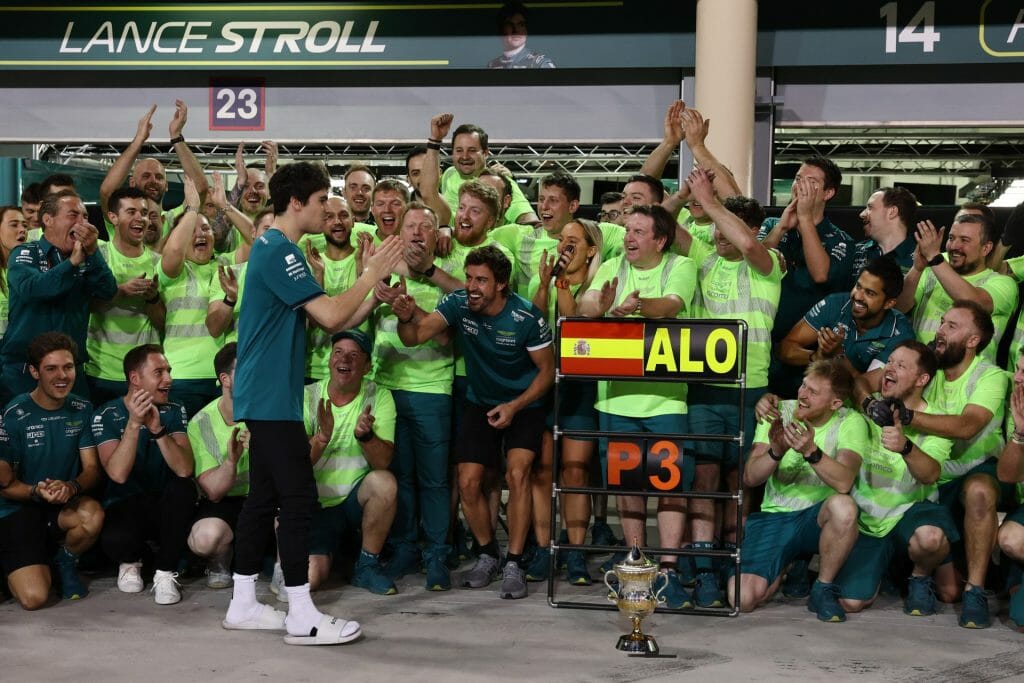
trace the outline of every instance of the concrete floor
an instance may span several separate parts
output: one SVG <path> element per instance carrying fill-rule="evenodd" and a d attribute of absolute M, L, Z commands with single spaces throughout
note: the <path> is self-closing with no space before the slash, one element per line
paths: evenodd
<path fill-rule="evenodd" d="M 503 679 L 509 681 L 791 681 L 797 680 L 860 681 L 975 681 L 1024 680 L 1024 638 L 1005 624 L 1005 609 L 991 628 L 977 632 L 956 626 L 956 609 L 949 606 L 932 618 L 905 617 L 896 598 L 882 598 L 878 605 L 842 624 L 822 624 L 798 601 L 781 598 L 752 614 L 731 618 L 657 614 L 645 622 L 645 630 L 658 638 L 664 658 L 634 658 L 613 648 L 619 635 L 628 630 L 626 620 L 615 612 L 551 608 L 546 601 L 546 584 L 531 584 L 531 596 L 521 601 L 500 601 L 492 589 L 426 593 L 419 575 L 399 581 L 400 595 L 381 597 L 341 583 L 313 595 L 321 610 L 362 622 L 365 638 L 350 645 L 320 648 L 287 646 L 276 633 L 228 632 L 219 627 L 231 590 L 209 590 L 201 576 L 183 581 L 183 602 L 173 606 L 155 606 L 149 593 L 130 595 L 118 593 L 112 576 L 92 580 L 90 596 L 80 602 L 61 602 L 38 612 L 25 613 L 10 600 L 0 605 L 0 670 L 5 681 L 237 681 L 274 680 L 299 681 L 466 681 Z M 558 600 L 585 598 L 600 603 L 606 591 L 600 587 L 578 588 L 560 584 Z M 273 602 L 266 583 L 259 582 L 258 595 Z"/>

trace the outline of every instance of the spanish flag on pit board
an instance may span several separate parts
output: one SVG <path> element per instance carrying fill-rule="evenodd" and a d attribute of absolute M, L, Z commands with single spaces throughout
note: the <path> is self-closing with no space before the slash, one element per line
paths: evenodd
<path fill-rule="evenodd" d="M 562 375 L 575 375 L 644 377 L 644 323 L 590 321 L 582 322 L 566 321 L 561 324 L 560 371 Z"/>

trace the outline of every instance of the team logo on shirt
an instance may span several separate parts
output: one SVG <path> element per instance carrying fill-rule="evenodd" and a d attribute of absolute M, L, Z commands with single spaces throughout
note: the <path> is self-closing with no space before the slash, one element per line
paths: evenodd
<path fill-rule="evenodd" d="M 287 265 L 291 265 L 295 263 L 296 262 L 296 258 L 294 254 L 287 254 L 284 259 L 286 264 Z"/>
<path fill-rule="evenodd" d="M 513 346 L 517 345 L 515 331 L 497 330 L 494 337 L 496 344 L 500 345 Z"/>
<path fill-rule="evenodd" d="M 511 310 L 511 316 L 515 322 L 520 323 L 518 322 L 522 322 L 526 319 L 522 314 L 515 310 Z"/>

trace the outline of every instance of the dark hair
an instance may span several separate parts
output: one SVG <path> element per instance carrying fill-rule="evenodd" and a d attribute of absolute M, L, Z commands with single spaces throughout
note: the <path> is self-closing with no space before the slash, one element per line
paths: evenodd
<path fill-rule="evenodd" d="M 482 128 L 474 124 L 462 124 L 456 128 L 452 136 L 452 141 L 453 145 L 456 138 L 460 135 L 467 134 L 471 135 L 475 133 L 478 137 L 483 151 L 488 150 L 488 135 Z"/>
<path fill-rule="evenodd" d="M 655 203 L 659 203 L 663 201 L 665 192 L 663 184 L 658 179 L 646 174 L 635 174 L 626 179 L 624 186 L 634 182 L 640 182 L 647 185 L 651 190 L 654 196 Z"/>
<path fill-rule="evenodd" d="M 54 173 L 40 181 L 40 189 L 47 194 L 50 194 L 49 188 L 55 185 L 58 186 L 70 186 L 70 188 L 75 188 L 75 181 L 73 177 L 66 173 Z"/>
<path fill-rule="evenodd" d="M 303 205 L 307 204 L 311 195 L 321 190 L 328 190 L 330 186 L 330 178 L 322 165 L 309 162 L 294 162 L 280 167 L 271 178 L 269 182 L 270 195 L 275 215 L 281 215 L 285 213 L 292 198 L 298 199 Z"/>
<path fill-rule="evenodd" d="M 463 194 L 467 194 L 473 197 L 484 203 L 492 216 L 493 222 L 496 222 L 502 216 L 501 203 L 501 197 L 499 197 L 497 190 L 490 185 L 480 181 L 478 178 L 464 183 L 460 187 L 458 193 L 460 199 Z"/>
<path fill-rule="evenodd" d="M 414 147 L 406 154 L 405 161 L 405 166 L 408 172 L 409 162 L 410 160 L 415 157 L 426 154 L 427 149 L 424 145 L 419 145 Z"/>
<path fill-rule="evenodd" d="M 371 203 L 374 201 L 378 193 L 386 190 L 398 192 L 402 199 L 406 205 L 410 200 L 409 188 L 402 182 L 394 178 L 384 178 L 376 183 L 371 193 Z"/>
<path fill-rule="evenodd" d="M 867 272 L 881 279 L 884 294 L 887 299 L 895 299 L 902 293 L 904 285 L 904 276 L 901 268 L 888 254 L 874 258 L 863 267 L 861 272 Z"/>
<path fill-rule="evenodd" d="M 643 205 L 635 205 L 629 208 L 626 212 L 627 215 L 637 214 L 647 216 L 652 218 L 654 235 L 656 239 L 662 237 L 666 239 L 665 243 L 662 249 L 662 253 L 668 252 L 674 241 L 677 223 L 674 217 L 663 207 L 659 204 L 649 206 Z"/>
<path fill-rule="evenodd" d="M 569 201 L 579 201 L 581 194 L 580 185 L 572 175 L 565 171 L 559 170 L 545 176 L 541 178 L 540 185 L 545 188 L 556 186 L 561 189 Z"/>
<path fill-rule="evenodd" d="M 26 203 L 37 204 L 41 202 L 43 198 L 42 189 L 42 184 L 35 182 L 26 186 L 22 191 L 20 198 L 22 204 Z"/>
<path fill-rule="evenodd" d="M 66 198 L 71 197 L 81 200 L 79 196 L 74 190 L 66 189 L 56 193 L 51 193 L 46 195 L 41 202 L 39 211 L 40 221 L 44 215 L 56 216 L 59 210 L 61 201 Z"/>
<path fill-rule="evenodd" d="M 804 373 L 804 377 L 821 377 L 829 381 L 833 393 L 845 403 L 853 396 L 854 386 L 853 376 L 842 359 L 825 359 L 810 363 Z"/>
<path fill-rule="evenodd" d="M 977 355 L 981 353 L 991 341 L 995 333 L 994 323 L 990 314 L 978 303 L 972 300 L 966 299 L 958 299 L 952 303 L 948 310 L 957 309 L 963 309 L 970 312 L 975 326 L 981 339 L 977 348 Z"/>
<path fill-rule="evenodd" d="M 107 211 L 112 212 L 116 214 L 120 208 L 119 204 L 122 199 L 141 199 L 145 200 L 148 196 L 141 190 L 134 187 L 124 186 L 113 191 L 108 198 L 107 207 Z M 148 212 L 148 207 L 144 210 Z"/>
<path fill-rule="evenodd" d="M 885 187 L 877 190 L 882 193 L 882 201 L 884 206 L 897 208 L 897 213 L 901 220 L 906 226 L 910 227 L 916 225 L 916 218 L 918 202 L 916 196 L 907 189 L 899 187 Z"/>
<path fill-rule="evenodd" d="M 896 345 L 893 350 L 900 348 L 907 348 L 915 352 L 918 357 L 917 363 L 919 370 L 929 375 L 930 378 L 934 378 L 938 370 L 938 361 L 932 348 L 925 344 L 915 339 L 906 339 Z"/>
<path fill-rule="evenodd" d="M 76 362 L 78 358 L 78 347 L 74 340 L 66 334 L 54 331 L 40 333 L 30 341 L 26 351 L 29 364 L 38 371 L 43 358 L 51 352 L 62 350 L 69 351 Z"/>
<path fill-rule="evenodd" d="M 146 362 L 150 355 L 164 353 L 163 347 L 158 344 L 145 344 L 133 348 L 126 354 L 123 360 L 123 369 L 126 380 L 130 382 L 129 373 L 138 371 Z"/>
<path fill-rule="evenodd" d="M 497 284 L 508 284 L 511 276 L 512 264 L 504 253 L 496 246 L 492 244 L 473 249 L 466 255 L 464 267 L 485 265 L 490 268 Z"/>
<path fill-rule="evenodd" d="M 601 205 L 618 202 L 622 200 L 624 196 L 622 192 L 616 191 L 609 191 L 601 194 L 599 201 Z"/>
<path fill-rule="evenodd" d="M 960 205 L 959 210 L 971 210 L 980 212 L 985 217 L 995 223 L 996 218 L 995 213 L 990 206 L 981 202 L 970 201 Z"/>
<path fill-rule="evenodd" d="M 363 171 L 370 175 L 373 182 L 376 183 L 377 177 L 371 168 L 361 163 L 355 163 L 348 166 L 343 176 L 345 181 L 353 172 Z"/>
<path fill-rule="evenodd" d="M 230 374 L 232 365 L 234 364 L 237 354 L 237 342 L 231 342 L 224 345 L 216 354 L 213 361 L 215 373 L 218 379 L 221 374 Z"/>
<path fill-rule="evenodd" d="M 823 189 L 838 189 L 842 180 L 842 174 L 836 164 L 826 157 L 820 155 L 816 155 L 803 160 L 802 164 L 816 167 L 823 171 L 825 179 Z"/>
<path fill-rule="evenodd" d="M 748 226 L 752 228 L 760 228 L 765 219 L 765 211 L 762 205 L 755 199 L 737 195 L 726 198 L 722 201 L 723 206 L 742 220 Z"/>
<path fill-rule="evenodd" d="M 477 181 L 485 176 L 495 177 L 501 179 L 504 189 L 504 193 L 499 198 L 499 202 L 503 201 L 505 197 L 511 197 L 513 194 L 513 189 L 512 180 L 508 175 L 486 169 L 477 177 Z"/>
<path fill-rule="evenodd" d="M 955 217 L 954 224 L 976 224 L 981 226 L 981 236 L 982 244 L 989 242 L 996 242 L 1001 236 L 1001 232 L 997 227 L 995 221 L 988 218 L 986 216 L 974 214 L 963 214 Z"/>
<path fill-rule="evenodd" d="M 499 10 L 496 18 L 497 24 L 497 30 L 499 35 L 503 33 L 504 25 L 507 22 L 515 15 L 521 15 L 526 23 L 528 20 L 528 11 L 526 7 L 522 2 L 514 1 L 510 1 L 504 3 Z"/>

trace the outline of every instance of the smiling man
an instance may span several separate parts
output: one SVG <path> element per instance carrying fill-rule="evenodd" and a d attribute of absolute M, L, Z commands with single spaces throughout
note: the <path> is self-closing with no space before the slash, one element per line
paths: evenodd
<path fill-rule="evenodd" d="M 149 540 L 157 542 L 153 588 L 155 603 L 163 605 L 178 603 L 181 599 L 176 571 L 195 513 L 197 490 L 192 479 L 194 460 L 186 429 L 187 419 L 182 406 L 169 402 L 171 368 L 160 346 L 151 344 L 133 348 L 124 358 L 123 367 L 128 386 L 127 395 L 112 400 L 98 409 L 92 420 L 92 434 L 97 446 L 100 461 L 110 481 L 105 491 L 106 522 L 100 540 L 104 553 L 119 564 L 117 587 L 122 592 L 139 593 L 145 588 L 141 574 L 142 560 Z"/>
<path fill-rule="evenodd" d="M 856 243 L 854 251 L 851 288 L 855 283 L 863 267 L 870 261 L 879 256 L 888 255 L 898 264 L 905 276 L 913 265 L 913 255 L 917 245 L 909 227 L 915 224 L 917 205 L 916 197 L 904 188 L 885 187 L 874 192 L 869 198 L 865 208 L 860 214 L 866 239 Z"/>
<path fill-rule="evenodd" d="M 997 236 L 994 223 L 983 216 L 961 213 L 956 216 L 946 241 L 946 257 L 941 252 L 943 232 L 928 221 L 918 222 L 916 235 L 917 243 L 913 267 L 907 275 L 904 291 L 897 301 L 897 307 L 910 316 L 919 341 L 927 344 L 935 338 L 943 315 L 957 299 L 973 300 L 991 317 L 995 330 L 992 342 L 983 348 L 984 359 L 994 363 L 1001 336 L 1017 304 L 1018 288 L 1014 280 L 987 267 L 986 260 L 992 250 Z"/>
<path fill-rule="evenodd" d="M 29 343 L 37 334 L 58 329 L 69 335 L 80 349 L 85 348 L 90 302 L 95 299 L 110 300 L 117 293 L 117 282 L 97 247 L 98 230 L 88 222 L 84 203 L 74 191 L 64 190 L 45 197 L 39 209 L 45 232 L 40 240 L 19 245 L 11 253 L 7 274 L 9 302 L 9 326 L 3 338 L 0 355 L 3 365 L 3 381 L 0 385 L 0 398 L 6 403 L 12 396 L 33 390 L 35 383 L 26 366 L 26 351 Z M 89 395 L 84 370 L 79 365 L 74 392 L 82 396 Z"/>
<path fill-rule="evenodd" d="M 527 593 L 522 556 L 531 517 L 530 469 L 540 450 L 544 421 L 543 399 L 554 381 L 554 358 L 551 347 L 552 336 L 542 311 L 509 290 L 511 263 L 496 246 L 491 245 L 470 251 L 465 260 L 466 288 L 447 295 L 430 314 L 417 307 L 414 298 L 402 294 L 391 304 L 398 321 L 398 334 L 404 345 L 415 346 L 436 338 L 443 341 L 451 331 L 457 336 L 466 358 L 468 385 L 467 399 L 456 445 L 459 487 L 463 510 L 479 549 L 476 565 L 462 577 L 463 587 L 482 588 L 493 582 L 499 571 L 501 554 L 491 528 L 489 507 L 481 486 L 486 467 L 500 469 L 503 453 L 507 461 L 509 543 L 499 596 L 508 599 L 525 598 Z"/>
<path fill-rule="evenodd" d="M 145 194 L 140 189 L 127 187 L 118 189 L 109 197 L 107 221 L 115 228 L 110 242 L 100 242 L 98 250 L 110 268 L 117 283 L 117 293 L 112 300 L 93 302 L 91 309 L 87 346 L 89 360 L 85 366 L 93 399 L 98 405 L 125 394 L 127 389 L 121 365 L 125 354 L 132 348 L 144 344 L 158 343 L 164 324 L 165 308 L 158 291 L 157 274 L 159 256 L 143 243 L 148 222 Z"/>

